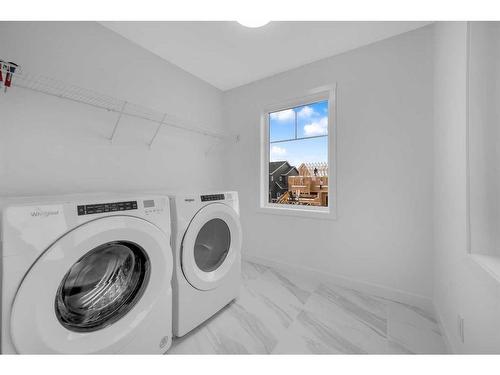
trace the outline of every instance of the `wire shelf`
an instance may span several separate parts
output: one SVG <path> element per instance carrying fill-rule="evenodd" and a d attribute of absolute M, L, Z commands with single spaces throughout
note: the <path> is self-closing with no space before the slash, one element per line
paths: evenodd
<path fill-rule="evenodd" d="M 112 141 L 122 116 L 128 116 L 153 122 L 158 124 L 155 134 L 149 143 L 150 148 L 163 125 L 165 126 L 199 134 L 221 140 L 228 140 L 237 141 L 238 137 L 212 131 L 191 123 L 176 116 L 110 96 L 88 89 L 64 82 L 48 77 L 24 72 L 18 67 L 16 67 L 15 73 L 10 73 L 11 65 L 8 63 L 0 63 L 3 77 L 8 73 L 12 74 L 12 86 L 88 105 L 97 108 L 117 113 L 118 117 L 114 128 L 110 138 Z"/>

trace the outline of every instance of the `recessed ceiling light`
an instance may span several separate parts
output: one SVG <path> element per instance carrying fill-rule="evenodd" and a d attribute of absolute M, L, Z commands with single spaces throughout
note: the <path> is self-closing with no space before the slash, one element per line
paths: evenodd
<path fill-rule="evenodd" d="M 270 22 L 269 20 L 238 20 L 237 22 L 242 25 L 246 27 L 252 28 L 256 28 L 264 26 Z"/>

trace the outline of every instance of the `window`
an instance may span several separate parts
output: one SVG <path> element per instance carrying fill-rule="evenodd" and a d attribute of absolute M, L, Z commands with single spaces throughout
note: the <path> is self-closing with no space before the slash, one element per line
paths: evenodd
<path fill-rule="evenodd" d="M 334 109 L 334 90 L 325 92 L 271 108 L 263 112 L 262 151 L 262 177 L 261 208 L 278 210 L 283 214 L 283 208 L 287 211 L 304 212 L 333 213 L 333 206 L 335 190 L 333 147 L 334 126 L 332 113 Z"/>

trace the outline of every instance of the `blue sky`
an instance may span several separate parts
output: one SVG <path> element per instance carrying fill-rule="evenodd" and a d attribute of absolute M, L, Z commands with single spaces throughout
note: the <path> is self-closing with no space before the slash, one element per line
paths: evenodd
<path fill-rule="evenodd" d="M 295 138 L 295 122 L 297 122 L 297 138 L 323 135 L 327 135 L 328 129 L 328 101 L 323 101 L 272 113 L 270 115 L 270 161 L 286 160 L 297 167 L 303 162 L 328 162 L 328 138 L 324 137 L 273 143 L 276 141 Z"/>

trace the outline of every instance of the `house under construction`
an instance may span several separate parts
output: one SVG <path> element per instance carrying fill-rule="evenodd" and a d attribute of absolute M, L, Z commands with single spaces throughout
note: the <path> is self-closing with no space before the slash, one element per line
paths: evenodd
<path fill-rule="evenodd" d="M 297 169 L 300 175 L 296 176 L 288 176 L 288 190 L 282 194 L 276 203 L 316 206 L 328 206 L 328 163 L 302 163 Z"/>

